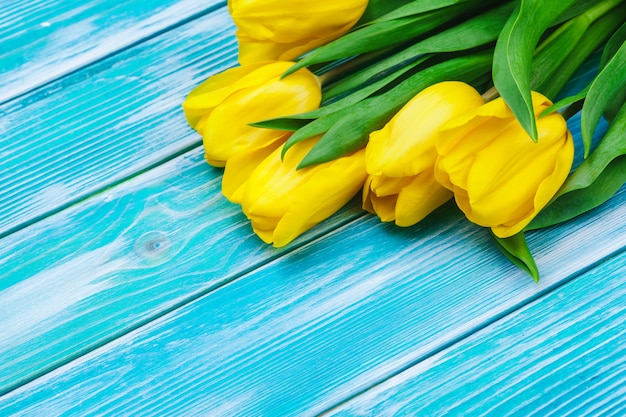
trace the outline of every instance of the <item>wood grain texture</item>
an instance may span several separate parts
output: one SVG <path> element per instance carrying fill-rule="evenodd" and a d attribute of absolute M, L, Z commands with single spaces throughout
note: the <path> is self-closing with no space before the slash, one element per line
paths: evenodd
<path fill-rule="evenodd" d="M 0 240 L 0 392 L 14 391 L 0 397 L 0 415 L 123 414 L 284 415 L 321 412 L 477 330 L 571 278 L 582 270 L 623 249 L 626 226 L 625 190 L 605 207 L 570 224 L 530 236 L 544 277 L 539 287 L 500 257 L 481 230 L 466 223 L 450 205 L 416 228 L 399 230 L 362 216 L 354 204 L 286 250 L 276 251 L 257 240 L 239 210 L 219 196 L 219 171 L 208 168 L 197 149 Z M 118 2 L 98 0 L 84 4 L 55 1 L 11 2 L 11 12 L 0 17 L 14 26 L 1 46 L 16 44 L 18 51 L 2 62 L 6 97 L 14 97 L 42 84 L 46 86 L 0 106 L 0 236 L 181 153 L 199 143 L 184 122 L 179 106 L 184 95 L 203 78 L 235 63 L 235 42 L 225 8 L 179 27 L 180 22 L 211 10 L 217 2 Z M 55 35 L 41 37 L 30 29 L 38 19 L 44 20 L 37 30 L 54 30 Z M 298 250 L 298 246 L 324 235 L 323 239 Z M 82 69 L 49 84 L 77 67 Z"/>
<path fill-rule="evenodd" d="M 200 137 L 187 126 L 181 107 L 185 95 L 196 85 L 208 76 L 236 64 L 236 47 L 232 23 L 225 8 L 166 33 L 147 42 L 62 79 L 16 101 L 0 106 L 0 236 L 10 232 L 90 194 L 199 144 Z"/>
<path fill-rule="evenodd" d="M 0 0 L 0 103 L 24 93 L 115 52 L 148 38 L 181 22 L 225 5 L 225 0 L 129 0 L 125 1 L 107 0 L 92 0 L 87 2 L 76 0 Z"/>
<path fill-rule="evenodd" d="M 626 230 L 626 190 L 622 190 L 609 204 L 568 224 L 531 234 L 529 239 L 544 277 L 539 285 L 505 261 L 494 248 L 483 230 L 469 224 L 449 205 L 414 228 L 401 229 L 381 223 L 372 216 L 360 219 L 259 269 L 2 397 L 0 401 L 0 414 L 29 415 L 63 414 L 72 415 L 312 415 L 326 410 L 487 325 L 577 275 L 586 268 L 624 249 Z M 84 307 L 92 310 L 97 300 L 94 296 Z M 121 291 L 127 304 L 131 287 Z M 146 278 L 154 283 L 168 274 Z M 103 267 L 126 269 L 108 262 Z M 207 254 L 207 265 L 218 257 Z M 239 248 L 231 253 L 235 256 L 245 253 Z M 47 343 L 56 340 L 49 334 Z"/>
<path fill-rule="evenodd" d="M 0 392 L 5 392 L 146 322 L 295 248 L 299 245 L 362 214 L 355 204 L 303 236 L 286 250 L 275 250 L 258 239 L 238 207 L 221 197 L 221 170 L 211 168 L 204 162 L 202 149 L 191 152 L 81 203 L 0 240 Z"/>
<path fill-rule="evenodd" d="M 327 414 L 331 416 L 488 416 L 571 416 L 626 415 L 626 290 L 626 253 L 616 257 L 517 312 L 388 380 Z"/>

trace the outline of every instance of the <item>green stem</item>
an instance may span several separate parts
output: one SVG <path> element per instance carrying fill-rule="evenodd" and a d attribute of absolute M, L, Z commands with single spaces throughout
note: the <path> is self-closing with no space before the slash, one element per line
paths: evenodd
<path fill-rule="evenodd" d="M 623 22 L 623 17 L 626 12 L 626 4 L 622 0 L 616 9 L 608 9 L 608 3 L 614 4 L 617 0 L 606 0 L 591 8 L 597 10 L 592 13 L 592 17 L 599 16 L 600 5 L 607 6 L 601 9 L 606 11 L 584 30 L 574 46 L 567 54 L 561 54 L 561 59 L 555 58 L 559 52 L 553 48 L 542 45 L 541 53 L 537 54 L 533 63 L 533 89 L 540 92 L 553 100 L 584 61 L 617 30 Z M 571 29 L 572 21 L 581 18 L 584 14 L 562 25 Z M 611 13 L 607 13 L 607 10 L 615 10 Z M 542 67 L 541 63 L 548 65 Z M 570 37 L 569 42 L 572 42 Z"/>
<path fill-rule="evenodd" d="M 556 97 L 576 71 L 589 57 L 595 51 L 620 27 L 623 22 L 623 17 L 626 13 L 626 3 L 623 3 L 615 9 L 614 13 L 606 13 L 590 26 L 585 32 L 584 36 L 572 51 L 560 65 L 558 71 L 553 72 L 551 76 L 544 78 L 538 86 L 538 90 L 550 98 Z"/>
<path fill-rule="evenodd" d="M 591 23 L 594 22 L 605 14 L 613 9 L 623 2 L 623 0 L 604 0 L 593 6 L 587 10 L 584 14 L 589 19 Z"/>
<path fill-rule="evenodd" d="M 360 55 L 336 66 L 318 75 L 318 78 L 322 86 L 326 86 L 338 80 L 351 73 L 357 69 L 369 65 L 374 62 L 378 62 L 380 58 L 385 56 L 391 52 L 394 48 L 386 48 L 374 52 Z"/>

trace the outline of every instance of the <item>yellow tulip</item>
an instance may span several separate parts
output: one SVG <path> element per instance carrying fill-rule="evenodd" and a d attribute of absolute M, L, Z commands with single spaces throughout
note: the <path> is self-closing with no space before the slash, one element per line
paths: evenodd
<path fill-rule="evenodd" d="M 439 156 L 435 169 L 435 177 L 442 184 L 453 191 L 457 204 L 471 221 L 481 226 L 490 227 L 496 236 L 503 238 L 512 236 L 521 231 L 553 197 L 565 180 L 572 166 L 574 154 L 573 140 L 564 118 L 556 112 L 537 120 L 539 138 L 537 143 L 533 142 L 521 126 L 503 100 L 499 98 L 449 122 L 442 128 L 437 144 Z M 533 92 L 532 97 L 536 117 L 551 104 L 550 100 L 540 94 Z"/>
<path fill-rule="evenodd" d="M 316 47 L 323 45 L 339 37 L 349 31 L 362 15 L 367 5 L 367 0 L 320 1 L 300 0 L 229 0 L 228 5 L 230 13 L 238 29 L 236 33 L 239 43 L 239 63 L 244 64 L 270 60 L 292 60 Z"/>
<path fill-rule="evenodd" d="M 399 226 L 409 226 L 417 223 L 452 197 L 452 193 L 437 182 L 434 177 L 434 166 L 437 156 L 435 145 L 436 134 L 440 127 L 453 117 L 463 114 L 482 105 L 484 101 L 478 92 L 469 85 L 459 82 L 450 81 L 436 84 L 421 91 L 396 114 L 383 129 L 371 133 L 366 150 L 366 168 L 369 175 L 364 187 L 363 198 L 363 208 L 378 215 L 382 221 L 394 221 Z"/>
<path fill-rule="evenodd" d="M 210 78 L 193 90 L 184 101 L 183 106 L 189 124 L 203 136 L 206 160 L 212 165 L 220 167 L 225 165 L 226 161 L 242 151 L 263 147 L 286 137 L 284 131 L 258 128 L 249 126 L 253 122 L 310 111 L 319 107 L 321 100 L 320 83 L 316 76 L 306 69 L 301 70 L 281 80 L 281 75 L 292 66 L 293 62 L 266 62 L 233 68 Z"/>
<path fill-rule="evenodd" d="M 361 188 L 366 176 L 363 150 L 330 162 L 296 170 L 298 164 L 315 143 L 317 139 L 310 139 L 296 144 L 287 152 L 283 161 L 281 161 L 282 146 L 276 149 L 264 159 L 259 162 L 262 157 L 259 152 L 250 151 L 230 160 L 224 174 L 224 193 L 233 202 L 241 204 L 244 213 L 250 220 L 254 231 L 265 243 L 273 243 L 275 247 L 282 247 L 315 225 L 329 217 L 349 201 Z M 245 172 L 250 166 L 254 166 L 251 172 Z"/>
<path fill-rule="evenodd" d="M 222 194 L 230 201 L 236 203 L 240 203 L 240 189 L 246 182 L 259 164 L 271 155 L 277 149 L 283 145 L 292 132 L 284 132 L 284 135 L 272 142 L 268 142 L 265 146 L 246 150 L 235 155 L 226 162 L 222 182 Z"/>

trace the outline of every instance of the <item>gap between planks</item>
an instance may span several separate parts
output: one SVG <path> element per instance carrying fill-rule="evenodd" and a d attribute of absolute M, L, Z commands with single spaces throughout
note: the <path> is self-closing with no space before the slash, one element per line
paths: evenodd
<path fill-rule="evenodd" d="M 222 8 L 226 7 L 228 2 L 221 0 L 206 9 L 186 17 L 177 22 L 155 31 L 115 50 L 104 54 L 92 61 L 88 61 L 62 73 L 56 75 L 42 82 L 34 84 L 23 90 L 0 100 L 0 106 L 13 102 L 31 93 L 46 87 L 56 82 L 65 77 L 82 71 L 100 62 L 111 58 L 117 55 L 151 40 L 156 37 L 217 11 Z"/>
<path fill-rule="evenodd" d="M 152 322 L 179 310 L 187 305 L 207 296 L 223 287 L 243 278 L 257 270 L 298 249 L 311 243 L 324 238 L 326 234 L 339 232 L 367 214 L 363 213 L 356 217 L 348 217 L 342 221 L 336 223 L 337 227 L 319 234 L 308 234 L 296 244 L 289 245 L 287 249 L 263 260 L 217 283 L 187 297 L 163 309 L 152 315 L 139 320 L 123 330 L 111 333 L 108 337 L 102 339 L 97 343 L 78 349 L 74 354 L 54 363 L 49 367 L 41 369 L 41 371 L 20 379 L 14 383 L 0 388 L 0 402 L 3 396 L 9 394 L 22 386 L 32 382 L 88 354 L 109 344 L 122 337 L 132 333 L 144 326 Z"/>
<path fill-rule="evenodd" d="M 537 415 L 544 415 L 547 407 L 553 412 L 549 415 L 565 415 L 557 409 L 573 404 L 577 410 L 591 399 L 586 396 L 597 385 L 604 386 L 604 391 L 611 388 L 611 382 L 592 380 L 605 373 L 602 369 L 612 365 L 608 360 L 604 368 L 596 369 L 590 381 L 581 378 L 597 361 L 584 364 L 584 368 L 567 371 L 567 364 L 580 358 L 574 347 L 590 342 L 589 332 L 598 337 L 593 327 L 605 329 L 597 342 L 588 345 L 600 349 L 607 343 L 620 345 L 617 333 L 620 325 L 605 327 L 607 321 L 624 324 L 620 318 L 625 311 L 619 300 L 624 300 L 624 287 L 616 286 L 624 272 L 625 250 L 608 259 L 602 264 L 544 296 L 508 317 L 474 334 L 470 337 L 430 357 L 428 361 L 414 366 L 357 396 L 351 398 L 325 411 L 322 415 L 344 416 L 351 415 L 387 415 L 390 409 L 402 415 L 430 415 L 434 413 L 461 415 L 501 415 L 504 404 L 517 406 L 511 413 L 515 415 L 528 415 L 528 408 L 534 408 Z M 568 373 L 570 379 L 575 378 L 574 391 L 584 386 L 576 397 L 571 398 L 571 392 L 554 388 L 561 394 L 555 397 L 550 390 L 555 384 L 543 380 L 559 373 Z M 541 392 L 540 409 L 535 408 L 535 403 L 521 401 L 525 397 L 527 401 L 537 396 Z M 600 305 L 600 312 L 612 304 L 617 308 L 607 310 L 604 318 L 592 306 Z M 515 381 L 508 380 L 524 369 L 528 375 Z M 553 355 L 560 365 L 540 364 Z M 582 329 L 568 335 L 561 334 L 580 323 Z M 555 410 L 554 406 L 565 394 L 569 399 Z M 517 388 L 526 389 L 534 390 L 531 394 L 521 395 Z M 536 374 L 538 368 L 551 368 L 551 372 Z M 570 403 L 585 393 L 582 404 Z M 519 364 L 520 357 L 530 357 L 530 362 Z M 548 349 L 551 340 L 555 341 L 554 354 Z M 510 343 L 522 342 L 518 349 L 511 349 Z M 561 385 L 568 386 L 568 382 L 560 381 Z M 517 402 L 510 395 L 518 395 Z M 519 407 L 527 409 L 521 413 Z M 622 326 L 622 336 L 626 327 Z M 614 289 L 619 292 L 613 296 Z"/>
<path fill-rule="evenodd" d="M 4 214 L 0 215 L 0 238 L 11 234 L 122 182 L 172 159 L 199 145 L 201 140 L 184 124 L 182 111 L 173 109 L 172 99 L 178 104 L 185 98 L 181 90 L 171 90 L 174 75 L 166 73 L 169 69 L 167 62 L 157 64 L 144 75 L 137 61 L 147 57 L 152 63 L 162 47 L 167 47 L 166 59 L 182 59 L 186 66 L 174 69 L 188 73 L 182 79 L 189 90 L 209 74 L 231 67 L 234 47 L 225 18 L 227 14 L 223 7 L 211 14 L 213 18 L 197 20 L 178 30 L 166 32 L 183 39 L 173 41 L 164 36 L 140 50 L 139 58 L 117 51 L 116 56 L 127 55 L 121 60 L 98 60 L 74 75 L 65 77 L 70 83 L 69 87 L 52 85 L 50 90 L 16 102 L 14 111 L 10 105 L 2 106 L 9 116 L 7 124 L 16 123 L 13 131 L 16 140 L 21 133 L 27 136 L 20 141 L 7 139 L 7 151 L 11 161 L 0 165 L 0 178 L 6 178 L 8 183 L 0 194 L 0 207 L 4 207 Z M 71 84 L 87 86 L 87 93 L 105 94 L 102 87 L 91 82 L 90 69 L 95 68 L 107 87 L 114 81 L 116 62 L 121 62 L 124 70 L 143 77 L 137 81 L 123 81 L 136 97 L 140 98 L 147 82 L 158 82 L 157 76 L 162 75 L 166 84 L 156 89 L 158 95 L 140 99 L 136 108 L 130 108 L 130 117 L 136 118 L 124 126 L 125 114 L 116 109 L 111 116 L 103 115 L 98 106 L 99 97 L 89 96 L 86 102 L 82 103 L 81 89 Z M 27 122 L 42 109 L 48 120 L 58 132 L 50 133 L 50 126 L 43 137 L 37 136 Z M 71 100 L 74 107 L 83 105 L 78 122 L 75 114 L 64 108 L 62 100 Z M 207 40 L 207 47 L 182 48 L 199 38 Z M 58 187 L 62 190 L 47 198 L 46 190 Z M 12 162 L 20 167 L 17 174 L 9 168 Z M 70 156 L 62 150 L 70 145 L 77 149 L 69 149 Z M 95 109 L 98 120 L 94 121 L 90 108 Z M 118 91 L 108 100 L 121 98 Z M 83 152 L 85 156 L 78 160 L 76 152 Z M 40 121 L 34 129 L 45 128 Z M 141 133 L 142 123 L 147 131 Z M 202 27 L 213 24 L 208 30 Z M 43 160 L 39 157 L 39 153 L 45 156 Z"/>
<path fill-rule="evenodd" d="M 541 252 L 542 258 L 546 258 L 554 261 L 558 259 L 562 258 L 563 251 L 568 249 L 563 246 L 559 246 L 559 237 L 571 236 L 566 246 L 573 244 L 578 239 L 584 238 L 587 231 L 590 230 L 585 226 L 590 226 L 586 223 L 591 221 L 591 224 L 596 224 L 596 222 L 592 220 L 599 220 L 592 214 L 585 216 L 585 219 L 577 224 L 575 223 L 572 225 L 576 225 L 575 230 L 573 235 L 571 230 L 564 227 L 557 228 L 551 232 L 539 233 L 533 233 L 533 241 L 535 237 L 544 243 L 541 245 L 543 248 Z M 512 291 L 515 298 L 521 299 L 522 302 L 513 303 L 508 306 L 508 309 L 505 304 L 504 312 L 508 312 L 512 310 L 511 305 L 515 308 L 518 306 L 528 304 L 525 301 L 524 296 L 527 297 L 536 298 L 534 293 L 528 289 L 521 291 L 525 294 L 519 294 L 519 288 L 515 291 L 508 286 L 512 285 L 512 281 L 515 281 L 521 278 L 531 279 L 527 277 L 521 277 L 522 274 L 518 272 L 519 273 L 513 274 L 515 279 L 516 280 L 507 279 L 504 283 L 500 284 L 503 288 L 490 288 L 489 291 L 495 291 L 497 294 L 504 289 L 508 288 L 508 290 Z M 344 227 L 346 229 L 357 229 L 352 232 L 359 231 L 362 233 L 366 230 L 373 235 L 374 240 L 376 240 L 376 234 L 379 238 L 381 237 L 380 233 L 384 230 L 391 230 L 385 226 L 381 225 L 374 219 L 370 218 L 362 224 L 358 224 L 361 222 L 354 221 Z M 551 285 L 549 280 L 545 289 L 550 290 L 558 287 L 561 280 L 571 280 L 576 277 L 580 275 L 580 269 L 572 269 L 571 264 L 569 267 L 569 273 L 567 270 L 567 264 L 560 265 L 556 265 L 559 268 L 555 269 L 555 265 L 552 264 L 550 269 L 554 272 L 557 271 L 561 271 L 565 275 L 561 278 L 557 277 L 559 276 L 551 277 L 557 282 L 552 284 Z M 612 249 L 606 248 L 606 251 L 601 251 L 598 253 L 599 257 L 595 258 L 595 261 L 592 261 L 592 264 L 597 264 L 602 260 L 606 260 L 606 259 L 624 251 L 624 246 L 617 246 L 616 243 L 620 243 L 613 240 L 614 245 L 610 245 L 614 248 Z M 237 280 L 229 282 L 229 284 L 221 287 L 220 289 L 224 290 L 229 289 L 226 295 L 222 294 L 221 297 L 232 298 L 232 294 L 228 293 L 233 291 L 237 288 L 242 285 L 246 288 L 251 285 L 250 283 L 250 279 L 246 280 L 248 283 L 243 283 L 244 279 L 237 279 Z M 424 242 L 418 237 L 414 238 L 419 240 L 419 242 L 413 242 L 413 245 L 418 245 L 416 246 L 408 245 L 408 247 L 404 247 L 403 253 L 407 251 L 413 252 L 423 246 L 428 244 L 432 237 L 429 238 L 430 233 L 427 233 L 426 236 L 421 236 L 426 238 Z M 299 254 L 300 258 L 304 254 L 312 252 L 315 253 L 314 247 L 315 245 L 323 247 L 328 245 L 321 244 L 317 245 L 318 243 L 317 241 L 313 242 L 313 241 L 299 249 Z M 601 232 L 611 225 L 608 224 L 623 217 L 623 210 L 615 214 L 615 218 L 608 219 L 604 222 L 598 223 L 601 227 L 601 229 L 595 231 L 595 233 Z M 396 241 L 396 245 L 402 242 L 408 243 L 400 237 L 405 236 L 412 235 L 411 231 L 397 231 L 393 228 L 393 232 L 398 234 L 394 239 L 392 235 L 387 237 L 391 238 Z M 272 265 L 268 264 L 268 267 L 265 267 L 266 271 L 261 271 L 260 275 L 263 279 L 263 274 L 268 274 L 268 269 L 274 271 L 269 275 L 271 276 L 275 273 L 274 268 L 269 267 L 279 265 L 282 263 L 284 264 L 283 259 L 277 259 L 272 262 Z M 208 295 L 203 297 L 203 301 L 197 300 L 199 301 L 194 302 L 195 306 L 186 305 L 185 308 L 189 307 L 193 310 L 198 308 L 198 304 L 208 305 Z M 344 229 L 344 233 L 340 234 L 338 233 L 334 235 L 335 241 L 339 239 L 340 241 L 344 241 L 349 234 Z M 451 233 L 455 234 L 459 232 L 458 228 L 458 224 L 450 226 L 446 232 L 446 235 Z M 152 332 L 163 326 L 163 322 L 171 323 L 171 318 L 167 320 L 161 320 L 161 324 L 157 323 L 149 330 Z M 471 322 L 475 323 L 475 319 L 480 319 L 478 323 L 485 318 L 484 312 L 473 318 Z M 431 234 L 435 229 L 433 224 L 421 226 L 427 230 L 431 230 Z M 446 340 L 454 339 L 458 338 L 455 332 L 451 332 L 454 333 L 448 338 L 444 338 L 442 342 L 445 343 Z M 428 349 L 432 349 L 433 346 L 429 343 L 428 343 L 421 347 L 428 352 Z M 499 259 L 499 260 L 493 264 L 496 264 L 501 268 L 505 262 Z M 488 282 L 485 283 L 485 285 L 490 285 L 494 283 L 493 280 L 497 277 L 491 277 Z M 180 307 L 175 313 L 173 310 L 171 315 L 175 315 L 182 312 L 183 307 Z M 129 340 L 119 340 L 115 342 L 118 342 L 122 345 L 127 344 Z M 358 232 L 354 239 L 361 240 L 364 238 Z M 143 331 L 136 331 L 135 334 L 139 333 L 139 339 L 145 338 L 145 335 L 141 335 Z M 424 265 L 426 268 L 426 273 L 429 273 L 427 269 L 437 266 L 435 265 Z M 262 280 L 264 285 L 270 285 L 272 283 L 267 283 L 262 279 L 256 277 L 256 281 Z M 623 190 L 617 198 L 623 198 L 625 190 Z M 464 227 L 464 229 L 468 229 L 462 234 L 466 234 L 469 229 L 475 230 L 475 228 Z M 267 291 L 280 291 L 280 288 L 273 288 Z M 458 333 L 462 335 L 468 332 L 464 329 Z M 397 288 L 396 291 L 406 291 L 406 288 Z M 614 203 L 614 209 L 619 208 L 619 203 Z M 391 361 L 400 365 L 402 364 L 395 359 Z M 556 245 L 557 250 L 554 254 L 552 251 L 555 247 L 552 245 Z M 478 328 L 483 327 L 482 325 L 476 326 L 475 324 L 472 328 Z M 417 354 L 416 357 L 431 356 L 429 355 L 421 355 Z M 444 211 L 449 213 L 445 217 L 450 217 L 449 209 Z M 402 253 L 398 254 L 394 254 L 394 257 L 402 256 Z M 293 264 L 293 261 L 298 259 L 297 255 L 292 261 L 291 264 Z M 430 284 L 432 285 L 437 282 L 436 280 L 432 281 Z M 394 284 L 390 283 L 391 287 L 395 287 L 397 283 Z M 149 336 L 148 339 L 153 339 L 155 335 Z M 480 246 L 482 247 L 484 243 L 481 238 L 481 242 Z M 528 282 L 522 287 L 529 287 Z M 384 268 L 384 266 L 376 266 L 376 268 Z M 102 353 L 98 353 L 94 355 L 97 356 L 102 355 Z M 381 371 L 381 375 L 385 376 L 387 374 L 382 372 Z M 69 368 L 71 373 L 72 369 L 70 365 L 66 370 Z M 334 245 L 331 243 L 332 247 L 326 251 L 331 250 Z M 387 260 L 384 262 L 391 262 L 394 260 Z M 183 317 L 176 317 L 180 321 Z M 465 237 L 476 237 L 472 235 L 470 235 Z M 606 210 L 610 210 L 610 208 L 605 208 L 605 214 Z M 388 274 L 395 271 L 387 271 Z M 501 280 L 503 277 L 500 276 L 498 279 Z M 474 251 L 478 248 L 473 248 L 472 251 Z M 370 385 L 368 381 L 367 386 L 368 388 Z M 588 264 L 584 266 L 588 269 Z M 401 279 L 401 277 L 397 277 L 396 279 Z M 338 402 L 332 402 L 333 405 Z M 54 375 L 59 376 L 59 374 L 57 373 Z M 316 262 L 314 258 L 312 262 Z M 245 304 L 245 300 L 241 301 Z M 106 352 L 103 356 L 107 356 Z M 420 283 L 423 280 L 419 279 Z M 213 291 L 212 294 L 218 291 Z M 134 338 L 130 337 L 131 341 Z M 107 348 L 102 350 L 107 351 Z M 586 250 L 583 248 L 579 250 Z M 247 275 L 250 276 L 251 272 Z M 366 250 L 365 253 L 369 253 Z M 566 270 L 562 270 L 563 267 Z M 130 339 L 128 337 L 124 339 Z M 394 354 L 398 356 L 398 353 Z M 415 361 L 409 361 L 412 363 Z M 51 378 L 47 378 L 48 381 Z M 493 258 L 491 261 L 494 262 Z M 577 256 L 581 255 L 579 253 Z M 167 340 L 163 342 L 164 344 Z M 329 242 L 332 242 L 330 239 Z M 476 273 L 473 275 L 476 276 Z M 264 342 L 267 344 L 267 341 Z M 589 249 L 588 247 L 585 249 Z M 376 225 L 373 227 L 371 226 Z M 387 359 L 390 360 L 391 358 Z M 596 213 L 597 216 L 597 210 Z"/>
<path fill-rule="evenodd" d="M 153 305 L 142 318 L 136 311 L 132 316 L 136 318 L 112 328 L 105 337 L 76 346 L 75 352 L 63 356 L 58 354 L 50 359 L 50 363 L 36 371 L 31 371 L 21 376 L 11 378 L 15 381 L 0 388 L 0 395 L 6 394 L 25 384 L 46 374 L 63 365 L 72 361 L 173 311 L 195 300 L 204 296 L 278 258 L 296 250 L 301 246 L 326 234 L 353 222 L 366 214 L 357 207 L 356 197 L 346 208 L 332 218 L 306 234 L 287 247 L 280 250 L 274 250 L 254 236 L 252 246 L 244 246 L 248 251 L 260 248 L 264 251 L 257 256 L 250 255 L 250 263 L 231 272 L 220 269 L 218 276 L 214 277 L 208 274 L 205 285 L 199 292 L 183 291 L 168 305 Z M 247 221 L 230 217 L 234 211 L 239 214 L 240 209 L 219 195 L 219 181 L 222 173 L 216 169 L 209 169 L 204 161 L 202 149 L 198 147 L 162 165 L 155 170 L 147 170 L 141 175 L 112 189 L 113 194 L 117 190 L 117 199 L 128 200 L 136 188 L 146 192 L 148 200 L 155 192 L 154 188 L 176 187 L 181 181 L 194 187 L 190 194 L 182 195 L 193 200 L 210 192 L 211 199 L 220 199 L 220 206 L 213 207 L 214 211 L 211 216 L 226 217 L 225 222 L 233 222 L 235 227 L 244 226 L 246 233 L 235 233 L 235 239 L 245 240 L 248 236 L 249 225 Z M 109 204 L 110 197 L 101 192 L 97 197 L 89 199 L 89 203 L 66 209 L 66 213 L 76 212 L 85 213 L 95 209 L 91 206 L 107 208 L 110 212 Z M 10 247 L 6 249 L 20 260 L 25 256 L 32 256 L 32 252 L 4 240 Z M 54 227 L 55 219 L 51 218 L 34 226 L 43 230 L 34 232 L 35 236 L 46 235 L 46 227 Z M 138 239 L 143 232 L 140 226 L 130 234 L 133 239 Z M 71 221 L 79 226 L 89 226 L 84 219 L 79 217 Z M 47 248 L 48 241 L 36 249 L 49 253 L 57 247 Z M 55 268 L 75 255 L 62 255 L 62 261 L 51 264 Z M 205 204 L 196 205 L 192 202 L 188 205 L 202 211 L 206 210 Z M 4 350 L 5 359 L 12 359 L 11 350 Z M 142 276 L 155 273 L 149 268 L 144 268 Z M 31 278 L 25 277 L 11 284 L 8 288 Z M 15 259 L 5 258 L 4 269 L 9 261 L 15 265 Z M 156 208 L 154 203 L 146 204 L 147 211 Z M 41 362 L 41 357 L 30 358 L 30 362 Z M 174 223 L 162 229 L 171 232 L 168 228 L 176 229 Z M 181 168 L 188 164 L 185 160 L 192 161 L 187 171 Z M 37 265 L 38 259 L 29 258 L 29 262 Z M 213 184 L 206 189 L 204 185 L 208 180 Z M 27 235 L 28 229 L 24 229 L 20 234 Z M 19 240 L 19 236 L 15 234 L 10 238 Z M 212 228 L 213 232 L 221 232 L 216 228 Z M 88 235 L 87 240 L 94 238 Z M 15 369 L 9 368 L 9 373 Z M 85 251 L 81 250 L 76 256 Z"/>
<path fill-rule="evenodd" d="M 183 153 L 185 151 L 182 151 L 177 154 L 171 156 L 158 163 L 156 163 L 152 165 L 148 168 L 142 170 L 137 173 L 131 175 L 124 179 L 119 180 L 119 181 L 115 183 L 118 184 L 130 178 L 134 177 L 143 173 L 157 166 L 165 161 L 167 161 L 176 158 L 178 155 Z M 91 194 L 90 195 L 80 199 L 73 203 L 68 204 L 68 206 L 84 200 L 97 193 L 102 192 L 102 190 L 111 188 L 111 184 L 103 189 L 95 191 Z M 166 314 L 170 311 L 173 311 L 179 308 L 183 305 L 190 301 L 189 300 L 186 302 L 181 304 L 177 307 L 173 307 L 169 310 L 160 315 Z M 215 288 L 205 290 L 207 291 L 205 295 L 220 287 L 213 287 Z M 191 298 L 189 299 L 192 301 L 197 298 L 201 297 L 203 295 L 198 295 L 197 297 Z M 194 148 L 197 144 L 196 142 L 195 144 L 190 146 L 188 149 Z M 123 51 L 123 49 L 119 51 L 117 51 L 110 56 L 112 56 L 122 51 Z M 142 42 L 149 39 L 153 36 L 149 38 L 145 38 Z M 57 212 L 61 210 L 61 209 L 54 211 Z M 267 260 L 268 263 L 272 260 Z M 231 282 L 235 280 L 231 280 L 230 282 Z M 91 65 L 94 63 L 90 64 Z"/>
<path fill-rule="evenodd" d="M 319 413 L 318 417 L 330 415 L 338 409 L 367 394 L 396 377 L 408 371 L 412 368 L 423 362 L 461 345 L 476 334 L 505 321 L 529 306 L 549 297 L 554 293 L 571 283 L 578 278 L 592 272 L 603 265 L 608 263 L 626 253 L 626 246 L 620 250 L 598 260 L 582 269 L 560 282 L 539 292 L 534 296 L 530 297 L 522 302 L 509 308 L 487 320 L 479 325 L 469 329 L 457 337 L 446 342 L 426 354 L 421 356 L 374 382 L 368 387 L 356 392 L 343 400 Z"/>
<path fill-rule="evenodd" d="M 170 161 L 186 154 L 198 148 L 202 147 L 202 142 L 198 139 L 190 145 L 157 161 L 126 176 L 104 185 L 100 188 L 92 191 L 89 193 L 74 199 L 71 199 L 55 208 L 39 215 L 33 217 L 23 222 L 4 231 L 0 231 L 0 240 L 7 236 L 26 228 L 58 213 L 74 206 L 79 205 L 85 201 L 99 194 L 105 193 L 109 190 L 125 182 L 129 181 Z"/>

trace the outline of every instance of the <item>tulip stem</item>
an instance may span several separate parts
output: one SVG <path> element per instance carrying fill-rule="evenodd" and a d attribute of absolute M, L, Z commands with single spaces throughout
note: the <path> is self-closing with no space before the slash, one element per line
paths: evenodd
<path fill-rule="evenodd" d="M 592 23 L 597 20 L 605 14 L 613 9 L 622 3 L 622 0 L 605 0 L 589 8 L 584 14 Z"/>
<path fill-rule="evenodd" d="M 363 66 L 367 66 L 378 61 L 380 57 L 389 53 L 389 47 L 378 51 L 357 56 L 342 63 L 318 75 L 318 78 L 323 87 L 340 79 L 345 75 L 351 73 L 356 69 Z"/>
<path fill-rule="evenodd" d="M 489 102 L 499 97 L 500 95 L 495 86 L 494 86 L 482 94 L 482 96 L 485 102 Z"/>

